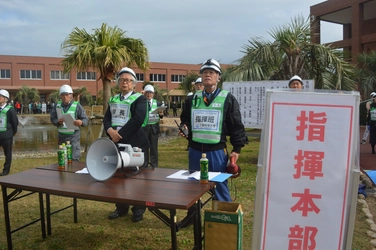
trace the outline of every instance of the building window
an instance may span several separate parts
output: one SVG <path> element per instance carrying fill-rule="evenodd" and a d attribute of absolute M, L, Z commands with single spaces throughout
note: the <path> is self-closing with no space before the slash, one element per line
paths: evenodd
<path fill-rule="evenodd" d="M 94 72 L 78 72 L 77 75 L 77 80 L 96 80 L 96 73 Z"/>
<path fill-rule="evenodd" d="M 42 79 L 41 74 L 41 70 L 20 70 L 20 78 L 23 79 Z"/>
<path fill-rule="evenodd" d="M 171 82 L 183 82 L 183 81 L 185 77 L 185 75 L 171 75 Z"/>
<path fill-rule="evenodd" d="M 136 73 L 136 77 L 138 81 L 139 82 L 143 82 L 144 80 L 144 74 L 140 73 Z"/>
<path fill-rule="evenodd" d="M 164 74 L 150 74 L 150 81 L 155 82 L 165 82 L 166 80 L 166 75 Z"/>
<path fill-rule="evenodd" d="M 0 69 L 0 79 L 10 79 L 10 70 L 8 69 Z"/>
<path fill-rule="evenodd" d="M 63 71 L 50 71 L 50 79 L 53 80 L 65 80 L 69 79 L 69 75 L 68 73 L 64 74 Z"/>

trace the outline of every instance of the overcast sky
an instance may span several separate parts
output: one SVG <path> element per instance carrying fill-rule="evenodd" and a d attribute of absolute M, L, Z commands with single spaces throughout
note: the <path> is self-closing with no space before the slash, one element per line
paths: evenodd
<path fill-rule="evenodd" d="M 116 26 L 125 31 L 127 36 L 143 40 L 148 49 L 151 62 L 187 63 L 200 63 L 211 57 L 222 63 L 231 63 L 243 56 L 242 46 L 246 44 L 251 37 L 262 37 L 270 41 L 269 31 L 291 21 L 291 18 L 300 15 L 307 19 L 311 6 L 325 1 L 322 0 L 184 0 L 39 0 L 0 0 L 0 55 L 46 56 L 51 57 L 63 57 L 59 46 L 75 27 L 86 30 L 91 33 L 93 28 L 99 28 L 104 22 L 113 27 Z M 322 42 L 340 40 L 342 33 L 341 28 L 337 25 L 325 23 L 322 26 Z"/>

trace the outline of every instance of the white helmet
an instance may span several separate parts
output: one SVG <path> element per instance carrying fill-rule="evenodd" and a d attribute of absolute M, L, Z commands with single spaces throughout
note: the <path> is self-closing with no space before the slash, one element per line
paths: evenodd
<path fill-rule="evenodd" d="M 4 96 L 4 97 L 9 99 L 9 92 L 3 89 L 0 90 L 0 95 Z"/>
<path fill-rule="evenodd" d="M 202 83 L 202 78 L 200 77 L 196 79 L 195 84 L 200 83 Z"/>
<path fill-rule="evenodd" d="M 137 82 L 137 78 L 135 72 L 131 69 L 127 67 L 122 68 L 120 71 L 119 71 L 117 75 L 118 77 L 122 74 L 124 73 L 128 73 L 132 75 L 136 80 Z"/>
<path fill-rule="evenodd" d="M 150 92 L 154 93 L 154 87 L 151 85 L 147 85 L 144 87 L 144 91 L 146 92 Z"/>
<path fill-rule="evenodd" d="M 212 59 L 209 59 L 205 61 L 202 65 L 200 69 L 200 74 L 202 74 L 203 70 L 206 69 L 212 69 L 219 73 L 220 76 L 222 73 L 220 65 L 216 60 Z"/>
<path fill-rule="evenodd" d="M 370 95 L 371 98 L 375 98 L 376 97 L 376 93 L 374 92 L 373 91 Z"/>
<path fill-rule="evenodd" d="M 64 84 L 66 85 L 62 85 L 60 88 L 59 94 L 61 95 L 62 94 L 73 94 L 73 92 L 72 88 L 68 85 Z"/>
<path fill-rule="evenodd" d="M 192 96 L 193 94 L 193 92 L 190 92 L 186 95 L 188 96 Z"/>
<path fill-rule="evenodd" d="M 302 80 L 298 75 L 294 75 L 289 81 L 289 86 L 290 84 L 290 83 L 296 80 L 299 81 L 303 86 L 303 81 Z"/>

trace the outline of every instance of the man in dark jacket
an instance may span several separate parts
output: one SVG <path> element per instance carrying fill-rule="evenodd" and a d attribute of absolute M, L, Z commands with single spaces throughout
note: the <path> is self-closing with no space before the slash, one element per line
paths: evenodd
<path fill-rule="evenodd" d="M 105 114 L 103 121 L 104 128 L 111 140 L 115 143 L 129 144 L 133 147 L 140 147 L 144 153 L 145 162 L 143 166 L 147 166 L 148 153 L 149 143 L 145 133 L 142 127 L 146 124 L 148 119 L 147 102 L 145 96 L 134 91 L 137 81 L 136 75 L 132 69 L 125 67 L 118 74 L 118 84 L 122 93 L 112 97 L 109 102 L 108 108 Z M 109 215 L 109 219 L 115 219 L 128 214 L 129 208 L 129 204 L 125 204 L 117 203 L 115 211 Z M 137 222 L 143 219 L 143 215 L 146 209 L 144 206 L 133 206 L 132 210 L 133 216 L 132 221 Z"/>
<path fill-rule="evenodd" d="M 17 132 L 18 120 L 17 115 L 15 109 L 12 105 L 7 104 L 9 97 L 9 92 L 1 88 L 0 93 L 0 144 L 3 148 L 4 153 L 5 157 L 5 161 L 3 170 L 0 174 L 0 176 L 5 176 L 9 174 L 12 160 L 12 145 L 14 136 Z"/>
<path fill-rule="evenodd" d="M 226 172 L 226 168 L 228 164 L 229 157 L 233 157 L 236 163 L 242 148 L 248 141 L 242 121 L 239 105 L 235 97 L 229 92 L 221 89 L 217 87 L 222 72 L 219 63 L 213 59 L 209 59 L 201 65 L 200 72 L 204 90 L 198 91 L 193 95 L 188 97 L 180 117 L 182 125 L 188 129 L 189 151 L 189 170 L 200 171 L 200 160 L 202 153 L 206 153 L 206 156 L 209 160 L 209 171 L 218 172 Z M 222 201 L 230 202 L 231 198 L 229 190 L 227 185 L 227 181 L 216 184 L 214 199 Z M 188 211 L 188 216 L 179 223 L 180 228 L 192 223 L 192 211 Z M 226 143 L 228 135 L 230 138 L 230 142 L 233 147 L 232 150 L 228 150 Z"/>

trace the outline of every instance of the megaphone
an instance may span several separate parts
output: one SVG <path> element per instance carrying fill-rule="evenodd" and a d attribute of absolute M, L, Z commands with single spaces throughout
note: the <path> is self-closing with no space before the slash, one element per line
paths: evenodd
<path fill-rule="evenodd" d="M 93 178 L 97 180 L 102 181 L 106 180 L 113 176 L 118 168 L 125 167 L 139 167 L 143 166 L 144 162 L 144 154 L 141 149 L 137 147 L 133 147 L 128 144 L 116 144 L 107 138 L 99 138 L 93 142 L 88 151 L 86 158 L 86 166 L 89 173 Z"/>

